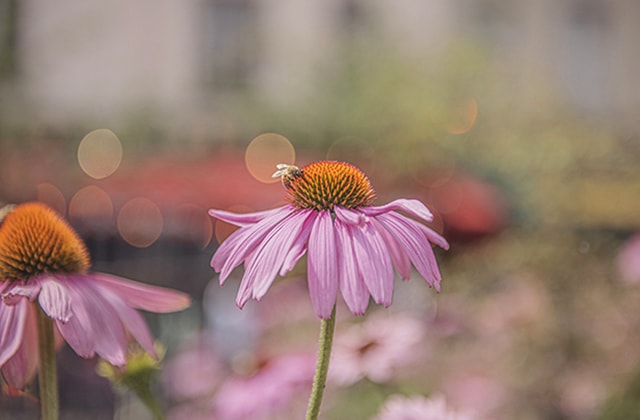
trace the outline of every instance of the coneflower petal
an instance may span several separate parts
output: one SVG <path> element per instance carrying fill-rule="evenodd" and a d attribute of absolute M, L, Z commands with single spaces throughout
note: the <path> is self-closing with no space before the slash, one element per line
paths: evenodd
<path fill-rule="evenodd" d="M 335 206 L 334 210 L 337 219 L 347 224 L 354 225 L 362 225 L 370 219 L 366 215 L 358 211 L 353 210 L 337 206 Z"/>
<path fill-rule="evenodd" d="M 34 311 L 34 306 L 25 299 L 21 299 L 21 302 L 11 309 L 17 309 L 25 314 L 24 326 L 19 345 L 14 354 L 7 360 L 1 364 L 2 368 L 2 375 L 7 383 L 15 388 L 22 389 L 33 377 L 37 369 L 38 359 L 38 344 L 37 329 Z"/>
<path fill-rule="evenodd" d="M 221 244 L 218 250 L 214 255 L 211 262 L 212 267 L 219 272 L 221 285 L 231 272 L 234 269 L 244 261 L 249 254 L 253 252 L 256 248 L 265 238 L 272 228 L 294 211 L 293 207 L 285 206 L 274 211 L 256 224 L 243 228 L 231 234 L 229 238 Z"/>
<path fill-rule="evenodd" d="M 28 302 L 22 299 L 13 306 L 4 305 L 0 303 L 0 366 L 4 365 L 15 353 L 20 345 L 24 333 L 27 314 L 26 313 Z"/>
<path fill-rule="evenodd" d="M 367 223 L 363 228 L 357 227 L 351 228 L 357 262 L 363 275 L 365 283 L 375 302 L 386 306 L 390 305 L 392 301 L 394 280 L 393 272 L 393 268 L 389 253 L 382 237 L 371 223 Z"/>
<path fill-rule="evenodd" d="M 51 318 L 58 321 L 67 322 L 72 316 L 69 294 L 62 284 L 55 277 L 45 276 L 41 276 L 39 280 L 41 288 L 38 298 L 38 302 L 47 315 Z"/>
<path fill-rule="evenodd" d="M 127 337 L 117 312 L 108 300 L 108 295 L 101 294 L 102 290 L 89 281 L 67 281 L 66 284 L 71 294 L 74 313 L 74 319 L 77 315 L 76 311 L 81 308 L 82 312 L 86 314 L 89 325 L 81 325 L 81 327 L 88 327 L 92 330 L 85 330 L 81 332 L 93 342 L 93 351 L 112 365 L 123 366 L 126 360 Z"/>
<path fill-rule="evenodd" d="M 254 224 L 273 214 L 279 212 L 279 208 L 269 210 L 250 213 L 234 213 L 226 211 L 213 209 L 209 210 L 208 214 L 216 218 L 237 226 L 242 227 Z"/>
<path fill-rule="evenodd" d="M 358 266 L 354 252 L 354 246 L 352 237 L 348 227 L 341 223 L 335 223 L 336 235 L 336 243 L 337 247 L 336 251 L 339 256 L 340 268 L 340 281 L 339 286 L 344 300 L 350 310 L 353 314 L 360 315 L 364 314 L 368 306 L 370 295 Z"/>
<path fill-rule="evenodd" d="M 418 223 L 417 225 L 424 233 L 429 241 L 439 246 L 445 250 L 449 250 L 449 244 L 447 240 L 443 237 L 437 233 L 427 226 Z"/>
<path fill-rule="evenodd" d="M 377 221 L 375 217 L 371 217 L 371 222 L 376 228 L 376 229 L 381 235 L 387 246 L 394 266 L 396 270 L 404 281 L 410 279 L 411 273 L 411 261 L 399 244 L 397 240 Z"/>
<path fill-rule="evenodd" d="M 86 358 L 92 358 L 95 354 L 95 334 L 89 313 L 86 308 L 82 296 L 78 296 L 75 291 L 69 290 L 73 315 L 67 323 L 57 322 L 56 325 L 60 333 L 64 339 L 79 356 Z"/>
<path fill-rule="evenodd" d="M 337 256 L 335 251 L 336 247 L 336 240 L 331 213 L 328 211 L 320 211 L 314 224 L 309 238 L 308 253 L 308 282 L 311 300 L 316 313 L 323 319 L 329 319 L 336 300 L 339 279 L 338 264 Z"/>
<path fill-rule="evenodd" d="M 258 249 L 255 257 L 245 273 L 245 276 L 251 276 L 255 277 L 255 281 L 253 289 L 253 297 L 258 300 L 265 295 L 283 264 L 289 250 L 305 225 L 306 221 L 309 217 L 309 212 L 303 213 L 293 213 L 278 226 L 273 229 Z"/>
<path fill-rule="evenodd" d="M 307 212 L 308 216 L 305 221 L 301 230 L 291 245 L 290 249 L 287 251 L 279 274 L 283 276 L 292 270 L 298 261 L 307 251 L 307 243 L 318 213 L 312 210 L 300 210 L 300 212 Z"/>
<path fill-rule="evenodd" d="M 377 216 L 377 220 L 389 231 L 391 235 L 397 238 L 398 242 L 407 254 L 412 263 L 423 278 L 433 287 L 436 282 L 429 261 L 425 254 L 425 250 L 431 250 L 431 246 L 422 232 L 416 232 L 414 227 L 410 224 L 406 218 L 392 212 L 393 213 L 382 214 Z"/>
<path fill-rule="evenodd" d="M 189 306 L 191 302 L 191 298 L 185 293 L 162 287 L 145 284 L 102 273 L 91 273 L 86 277 L 90 277 L 88 281 L 95 281 L 113 291 L 125 301 L 131 307 L 159 313 L 164 313 L 183 310 Z"/>
<path fill-rule="evenodd" d="M 140 314 L 125 303 L 121 297 L 116 295 L 109 290 L 104 290 L 103 292 L 125 327 L 144 349 L 153 356 L 157 357 L 156 351 L 153 344 L 153 339 L 149 330 L 144 320 Z"/>
<path fill-rule="evenodd" d="M 399 210 L 428 222 L 433 221 L 433 215 L 429 209 L 424 204 L 418 200 L 412 199 L 398 199 L 382 206 L 375 206 L 363 207 L 359 210 L 369 216 L 375 216 L 388 213 L 392 211 Z"/>
<path fill-rule="evenodd" d="M 2 300 L 4 304 L 10 305 L 14 305 L 22 301 L 22 298 L 26 298 L 31 301 L 35 299 L 40 291 L 41 287 L 36 277 L 35 281 L 30 282 L 25 284 L 13 282 L 3 290 L 5 290 L 2 294 Z"/>

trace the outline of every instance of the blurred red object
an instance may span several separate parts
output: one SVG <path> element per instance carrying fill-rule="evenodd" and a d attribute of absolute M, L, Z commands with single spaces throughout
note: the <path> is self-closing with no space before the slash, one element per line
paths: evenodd
<path fill-rule="evenodd" d="M 175 207 L 185 203 L 189 203 L 208 208 L 226 209 L 233 206 L 243 205 L 255 209 L 263 209 L 277 204 L 284 199 L 284 191 L 278 182 L 271 184 L 264 184 L 253 178 L 246 169 L 243 150 L 230 148 L 219 150 L 212 154 L 198 159 L 180 159 L 173 156 L 158 156 L 129 168 L 123 168 L 99 184 L 118 202 L 118 197 L 128 197 L 143 196 L 150 199 L 163 209 Z"/>
<path fill-rule="evenodd" d="M 425 202 L 434 213 L 435 217 L 434 225 L 442 224 L 446 238 L 451 241 L 463 241 L 476 239 L 495 234 L 505 227 L 508 221 L 508 202 L 506 196 L 497 186 L 465 174 L 450 171 L 437 172 L 418 177 L 419 187 L 418 198 Z"/>

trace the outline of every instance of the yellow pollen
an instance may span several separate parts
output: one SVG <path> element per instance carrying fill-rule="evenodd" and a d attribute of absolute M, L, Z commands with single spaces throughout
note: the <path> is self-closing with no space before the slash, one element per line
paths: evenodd
<path fill-rule="evenodd" d="M 319 161 L 308 165 L 297 171 L 288 173 L 288 177 L 283 177 L 283 182 L 289 193 L 289 198 L 294 207 L 319 210 L 332 210 L 335 205 L 351 209 L 371 204 L 376 194 L 365 174 L 354 166 L 344 162 L 328 161 Z"/>
<path fill-rule="evenodd" d="M 84 244 L 71 227 L 52 210 L 44 204 L 34 202 L 23 204 L 18 206 L 1 221 L 0 228 L 0 280 L 25 280 L 43 273 L 57 273 L 66 274 L 86 272 L 90 265 L 89 254 Z"/>

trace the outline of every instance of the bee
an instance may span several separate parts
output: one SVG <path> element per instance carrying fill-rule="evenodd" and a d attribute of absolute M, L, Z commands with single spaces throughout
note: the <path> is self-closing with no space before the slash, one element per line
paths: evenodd
<path fill-rule="evenodd" d="M 272 176 L 272 178 L 276 178 L 280 177 L 284 186 L 288 188 L 295 179 L 302 176 L 302 170 L 295 165 L 281 164 L 276 165 L 277 170 Z"/>

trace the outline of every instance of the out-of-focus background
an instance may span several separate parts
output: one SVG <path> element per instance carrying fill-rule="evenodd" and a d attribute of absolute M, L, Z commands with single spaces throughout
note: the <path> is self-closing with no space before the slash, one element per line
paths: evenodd
<path fill-rule="evenodd" d="M 451 251 L 437 251 L 444 279 L 438 296 L 419 278 L 397 284 L 393 309 L 371 308 L 372 316 L 418 320 L 418 331 L 392 375 L 360 374 L 363 379 L 330 384 L 323 409 L 327 419 L 369 418 L 389 395 L 444 395 L 450 406 L 489 419 L 631 419 L 640 411 L 640 240 L 633 236 L 640 228 L 640 7 L 637 0 L 398 0 L 393 2 L 354 0 L 184 0 L 180 1 L 0 0 L 0 203 L 43 200 L 69 219 L 91 248 L 94 269 L 187 291 L 195 301 L 185 313 L 148 317 L 155 334 L 167 347 L 167 372 L 156 391 L 173 418 L 207 417 L 225 379 L 248 380 L 280 353 L 313 350 L 317 326 L 304 287 L 304 263 L 291 279 L 279 280 L 265 300 L 238 311 L 233 304 L 238 277 L 220 289 L 208 262 L 218 243 L 232 231 L 206 214 L 212 207 L 242 212 L 267 209 L 284 203 L 283 187 L 270 177 L 277 162 L 302 165 L 320 159 L 346 160 L 365 170 L 376 190 L 379 204 L 401 197 L 421 198 L 437 215 L 433 226 L 451 241 Z M 66 418 L 141 418 L 146 412 L 130 393 L 112 390 L 106 380 L 95 375 L 95 361 L 82 361 L 66 348 L 60 355 L 62 411 Z M 296 418 L 309 390 L 298 396 L 259 405 L 247 418 L 258 418 L 263 409 L 273 418 Z M 0 408 L 20 419 L 35 415 L 37 408 L 31 399 L 2 396 Z M 203 375 L 206 355 L 188 369 L 175 367 L 194 347 L 217 356 L 223 366 Z M 370 319 L 351 316 L 341 307 L 337 340 Z M 363 358 L 373 345 L 384 349 L 380 338 L 364 342 L 355 355 Z"/>

